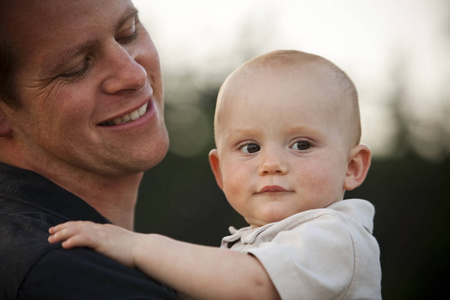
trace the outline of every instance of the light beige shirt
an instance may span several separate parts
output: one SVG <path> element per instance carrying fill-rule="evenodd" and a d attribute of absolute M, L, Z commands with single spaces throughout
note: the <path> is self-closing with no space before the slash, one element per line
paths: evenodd
<path fill-rule="evenodd" d="M 230 227 L 231 236 L 223 238 L 221 247 L 252 254 L 261 262 L 270 277 L 282 299 L 286 300 L 291 299 L 323 300 L 330 299 L 381 299 L 381 270 L 379 256 L 379 246 L 372 234 L 373 227 L 374 207 L 368 201 L 357 199 L 349 199 L 337 202 L 326 208 L 311 210 L 299 213 L 279 222 L 253 229 L 246 227 L 239 230 Z"/>

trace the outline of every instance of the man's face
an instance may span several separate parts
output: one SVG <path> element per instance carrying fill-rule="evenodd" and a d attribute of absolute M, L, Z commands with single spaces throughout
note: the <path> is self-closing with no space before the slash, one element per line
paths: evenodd
<path fill-rule="evenodd" d="M 130 0 L 59 0 L 19 1 L 15 2 L 16 13 L 11 15 L 15 22 L 8 22 L 12 38 L 19 51 L 21 59 L 18 69 L 14 76 L 22 108 L 16 109 L 0 104 L 13 131 L 13 136 L 20 145 L 26 167 L 38 172 L 46 168 L 58 168 L 68 171 L 84 170 L 93 173 L 111 176 L 134 174 L 155 166 L 166 154 L 168 142 L 163 116 L 163 88 L 158 53 L 150 37 L 139 20 L 135 9 Z"/>

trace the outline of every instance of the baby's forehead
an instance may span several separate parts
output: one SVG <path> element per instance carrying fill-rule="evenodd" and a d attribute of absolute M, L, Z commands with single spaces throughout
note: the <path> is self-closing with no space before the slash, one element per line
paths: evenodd
<path fill-rule="evenodd" d="M 274 81 L 282 81 L 286 84 L 305 85 L 313 86 L 314 85 L 320 85 L 322 89 L 327 88 L 328 89 L 333 88 L 338 92 L 341 85 L 338 77 L 337 68 L 334 68 L 332 64 L 325 60 L 300 58 L 282 59 L 255 60 L 243 65 L 229 76 L 223 85 L 223 89 L 243 87 L 255 81 L 270 85 Z"/>
<path fill-rule="evenodd" d="M 347 100 L 341 98 L 345 97 L 338 87 L 333 87 L 336 83 L 328 80 L 322 75 L 313 74 L 312 72 L 304 72 L 300 74 L 295 70 L 272 70 L 265 68 L 254 71 L 236 76 L 236 80 L 228 82 L 221 91 L 218 101 L 217 113 L 222 114 L 233 114 L 236 110 L 249 112 L 262 108 L 269 108 L 273 109 L 274 115 L 279 114 L 302 113 L 305 111 L 319 115 L 324 115 L 324 118 L 328 118 L 328 115 L 338 112 Z"/>
<path fill-rule="evenodd" d="M 307 108 L 312 109 L 333 127 L 339 128 L 343 136 L 349 135 L 354 136 L 357 141 L 360 135 L 359 114 L 356 91 L 348 78 L 342 77 L 335 69 L 320 62 L 312 61 L 289 64 L 285 61 L 274 63 L 260 63 L 246 66 L 236 73 L 222 88 L 216 113 L 217 126 L 220 126 L 220 119 L 227 118 L 227 114 L 233 113 L 235 101 L 244 101 L 242 95 L 250 93 L 252 89 L 258 89 L 271 90 L 288 86 L 295 87 L 292 89 L 286 88 L 286 90 L 293 91 L 296 95 L 289 98 L 291 102 L 297 100 L 301 105 L 290 105 L 294 111 Z M 272 79 L 284 84 L 273 84 Z M 250 103 L 250 109 L 259 103 Z M 273 106 L 274 112 L 278 111 L 277 106 Z M 278 99 L 271 99 L 275 104 Z M 305 103 L 305 107 L 300 106 Z"/>
<path fill-rule="evenodd" d="M 345 90 L 332 69 L 322 64 L 318 64 L 314 62 L 306 63 L 290 63 L 283 61 L 278 63 L 270 63 L 272 62 L 250 64 L 241 68 L 227 79 L 223 85 L 219 94 L 218 103 L 225 101 L 238 101 L 243 96 L 261 91 L 265 91 L 273 95 L 294 94 L 301 99 L 308 97 L 312 98 L 317 101 L 317 105 L 333 106 L 338 99 L 343 97 Z"/>

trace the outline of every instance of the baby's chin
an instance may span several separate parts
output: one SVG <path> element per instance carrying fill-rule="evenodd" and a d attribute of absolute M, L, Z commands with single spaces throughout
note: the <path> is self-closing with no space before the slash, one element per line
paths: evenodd
<path fill-rule="evenodd" d="M 251 228 L 256 228 L 264 226 L 268 224 L 275 223 L 283 220 L 291 216 L 301 212 L 301 211 L 295 212 L 297 211 L 285 212 L 276 211 L 272 211 L 258 218 L 246 219 L 247 223 L 249 224 Z"/>

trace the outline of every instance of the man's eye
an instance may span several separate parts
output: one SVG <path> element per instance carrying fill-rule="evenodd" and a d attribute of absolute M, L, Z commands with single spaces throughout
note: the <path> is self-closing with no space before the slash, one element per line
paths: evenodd
<path fill-rule="evenodd" d="M 297 141 L 290 147 L 295 150 L 299 150 L 302 151 L 307 150 L 311 148 L 311 144 L 309 142 L 305 141 Z"/>
<path fill-rule="evenodd" d="M 252 153 L 258 152 L 260 149 L 259 145 L 258 145 L 254 143 L 250 143 L 241 147 L 240 149 L 242 152 L 251 154 Z"/>
<path fill-rule="evenodd" d="M 131 26 L 126 31 L 121 33 L 120 36 L 117 37 L 116 40 L 123 44 L 127 44 L 130 43 L 136 39 L 138 35 L 137 24 L 136 19 L 133 19 L 133 22 Z"/>
<path fill-rule="evenodd" d="M 83 76 L 88 70 L 90 66 L 90 64 L 89 60 L 86 60 L 83 64 L 78 70 L 71 72 L 73 71 L 70 71 L 61 75 L 60 76 L 64 78 L 77 78 Z"/>
<path fill-rule="evenodd" d="M 136 39 L 138 35 L 138 31 L 136 30 L 135 29 L 132 33 L 126 36 L 119 38 L 118 41 L 123 44 L 127 44 L 130 43 Z"/>

